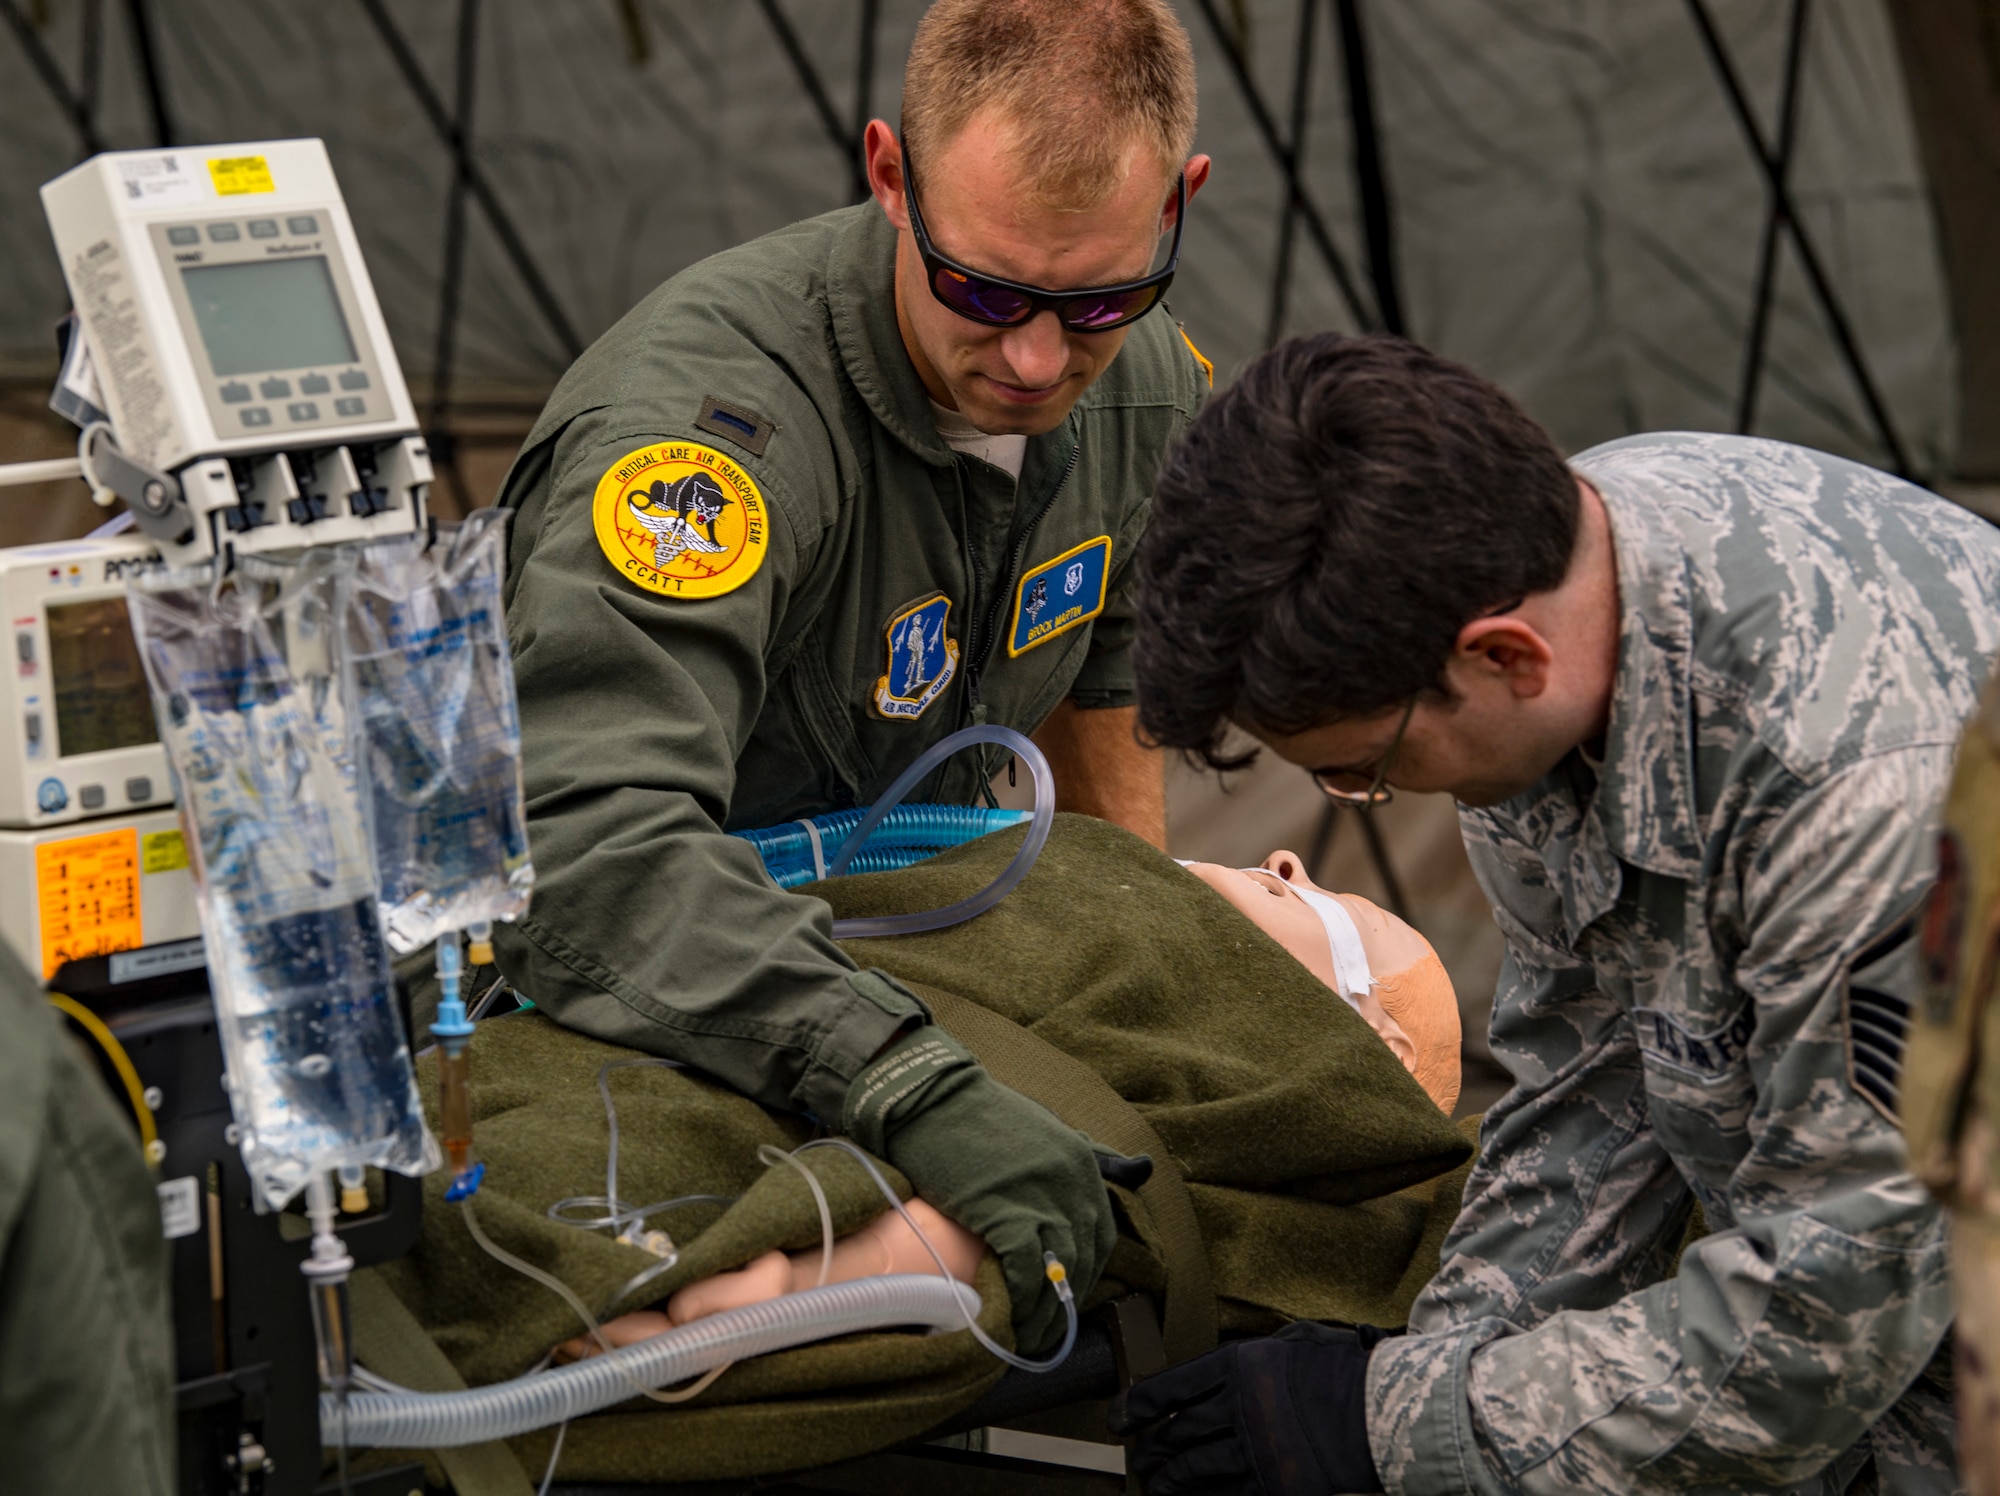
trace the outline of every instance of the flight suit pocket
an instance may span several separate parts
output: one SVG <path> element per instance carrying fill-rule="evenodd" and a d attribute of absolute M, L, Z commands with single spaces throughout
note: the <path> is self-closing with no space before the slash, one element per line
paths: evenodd
<path fill-rule="evenodd" d="M 1632 1021 L 1643 1062 L 1649 1110 L 1655 1133 L 1676 1161 L 1733 1170 L 1749 1149 L 1748 1122 L 1755 1105 L 1755 1092 L 1746 1050 L 1755 1028 L 1755 1011 L 1747 997 L 1739 1011 L 1721 1024 L 1700 1031 L 1667 1010 L 1643 1007 L 1632 1009 Z"/>

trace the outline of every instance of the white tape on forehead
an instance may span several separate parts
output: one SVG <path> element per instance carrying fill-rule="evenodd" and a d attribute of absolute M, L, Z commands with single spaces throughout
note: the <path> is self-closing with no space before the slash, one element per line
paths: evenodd
<path fill-rule="evenodd" d="M 1352 916 L 1337 899 L 1282 879 L 1277 879 L 1319 917 L 1328 937 L 1337 992 L 1359 1012 L 1358 999 L 1367 993 L 1373 984 L 1364 944 Z M 1276 879 L 1276 875 L 1262 868 L 1241 870 L 1247 873 L 1260 873 Z"/>

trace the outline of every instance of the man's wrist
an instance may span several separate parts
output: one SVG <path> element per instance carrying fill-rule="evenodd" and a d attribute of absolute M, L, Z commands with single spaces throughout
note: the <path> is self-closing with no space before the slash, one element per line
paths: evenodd
<path fill-rule="evenodd" d="M 874 1059 L 851 1083 L 841 1111 L 841 1130 L 869 1151 L 881 1154 L 894 1119 L 911 1108 L 912 1103 L 940 1077 L 977 1064 L 968 1050 L 936 1024 L 926 1024 L 902 1036 Z"/>

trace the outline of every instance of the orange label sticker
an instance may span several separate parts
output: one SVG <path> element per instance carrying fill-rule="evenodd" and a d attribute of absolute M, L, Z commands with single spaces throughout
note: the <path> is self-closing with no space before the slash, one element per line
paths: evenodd
<path fill-rule="evenodd" d="M 143 943 L 139 887 L 140 873 L 138 833 L 135 827 L 124 828 L 41 844 L 35 848 L 43 975 L 47 981 L 65 961 L 135 949 Z"/>

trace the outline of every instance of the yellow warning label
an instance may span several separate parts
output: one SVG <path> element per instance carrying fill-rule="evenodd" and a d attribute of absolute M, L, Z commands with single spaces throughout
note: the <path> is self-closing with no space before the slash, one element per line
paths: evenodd
<path fill-rule="evenodd" d="M 258 156 L 209 159 L 208 165 L 217 193 L 222 196 L 268 193 L 275 191 L 275 186 L 266 157 Z"/>
<path fill-rule="evenodd" d="M 36 869 L 40 922 L 43 979 L 51 978 L 64 961 L 134 949 L 142 945 L 138 829 L 129 827 L 37 845 Z"/>
<path fill-rule="evenodd" d="M 187 868 L 189 860 L 182 830 L 174 829 L 148 833 L 141 839 L 142 873 L 149 875 Z"/>

